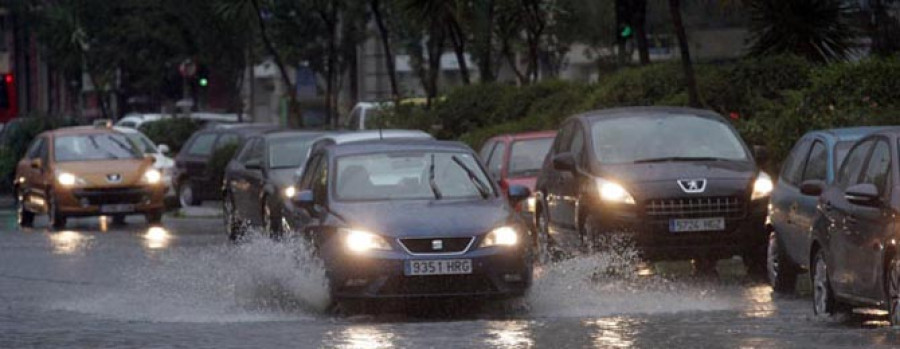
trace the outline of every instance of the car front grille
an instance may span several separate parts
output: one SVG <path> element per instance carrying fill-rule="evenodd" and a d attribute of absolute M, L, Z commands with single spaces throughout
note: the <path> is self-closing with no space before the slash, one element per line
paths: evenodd
<path fill-rule="evenodd" d="M 645 202 L 645 211 L 647 216 L 653 218 L 678 218 L 709 217 L 742 218 L 746 212 L 745 203 L 739 197 L 698 197 L 694 198 L 656 199 Z"/>
<path fill-rule="evenodd" d="M 138 204 L 149 199 L 150 193 L 144 188 L 101 188 L 79 189 L 73 191 L 73 195 L 81 202 L 86 202 L 91 205 L 126 204 Z"/>
<path fill-rule="evenodd" d="M 458 295 L 496 292 L 497 290 L 491 281 L 484 275 L 448 275 L 446 276 L 417 276 L 409 277 L 399 276 L 389 278 L 379 290 L 378 293 L 382 295 Z"/>
<path fill-rule="evenodd" d="M 460 253 L 465 252 L 475 237 L 458 237 L 456 238 L 408 238 L 400 239 L 400 243 L 411 253 L 416 254 L 437 254 Z M 441 248 L 436 248 L 438 244 Z M 439 244 L 435 242 L 440 240 Z"/>

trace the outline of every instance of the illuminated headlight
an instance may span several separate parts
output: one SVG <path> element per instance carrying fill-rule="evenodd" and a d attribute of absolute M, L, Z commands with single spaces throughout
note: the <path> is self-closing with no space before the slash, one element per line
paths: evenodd
<path fill-rule="evenodd" d="M 57 181 L 60 185 L 65 186 L 83 185 L 87 183 L 82 179 L 70 173 L 62 172 L 57 175 Z"/>
<path fill-rule="evenodd" d="M 626 204 L 635 204 L 635 200 L 633 197 L 624 187 L 617 183 L 600 178 L 596 178 L 596 182 L 599 192 L 600 198 L 606 202 Z"/>
<path fill-rule="evenodd" d="M 283 195 L 287 198 L 293 198 L 296 194 L 296 188 L 293 186 L 289 186 L 283 189 Z"/>
<path fill-rule="evenodd" d="M 161 182 L 162 178 L 162 173 L 159 171 L 155 169 L 150 169 L 145 172 L 142 178 L 145 183 L 150 184 L 157 184 Z"/>
<path fill-rule="evenodd" d="M 530 196 L 526 201 L 526 208 L 528 212 L 536 212 L 536 208 L 537 198 L 533 196 Z"/>
<path fill-rule="evenodd" d="M 495 229 L 488 233 L 482 242 L 480 247 L 501 246 L 515 246 L 518 242 L 518 232 L 513 228 L 508 226 L 504 226 Z"/>
<path fill-rule="evenodd" d="M 760 172 L 757 178 L 754 183 L 752 195 L 750 200 L 755 200 L 765 198 L 769 196 L 773 190 L 774 185 L 769 175 L 764 172 Z"/>
<path fill-rule="evenodd" d="M 391 250 L 390 246 L 384 238 L 376 234 L 360 230 L 348 229 L 340 229 L 343 235 L 345 246 L 351 251 L 359 253 L 375 250 Z"/>

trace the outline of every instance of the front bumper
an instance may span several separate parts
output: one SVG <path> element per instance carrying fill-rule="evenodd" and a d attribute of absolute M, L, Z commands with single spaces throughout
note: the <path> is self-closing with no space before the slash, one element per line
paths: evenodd
<path fill-rule="evenodd" d="M 383 299 L 400 298 L 461 297 L 508 298 L 523 296 L 532 283 L 532 263 L 530 255 L 525 252 L 528 248 L 474 248 L 463 254 L 455 255 L 412 255 L 402 250 L 371 252 L 361 255 L 343 251 L 342 246 L 330 246 L 323 255 L 333 298 L 355 298 Z M 472 273 L 464 275 L 405 276 L 404 271 L 405 263 L 410 260 L 437 260 L 440 259 L 472 259 Z"/>
<path fill-rule="evenodd" d="M 94 216 L 112 214 L 140 214 L 153 212 L 164 209 L 164 197 L 167 189 L 165 185 L 140 186 L 111 188 L 87 188 L 55 189 L 55 196 L 60 214 L 68 216 Z M 115 208 L 115 211 L 109 211 L 110 208 Z"/>
<path fill-rule="evenodd" d="M 669 232 L 670 220 L 674 218 L 712 218 L 718 215 L 694 215 L 682 217 L 649 217 L 641 212 L 641 207 L 632 207 L 601 205 L 596 207 L 599 213 L 598 230 L 600 234 L 624 234 L 632 240 L 643 258 L 650 260 L 679 260 L 697 258 L 726 258 L 747 253 L 754 253 L 764 249 L 768 241 L 765 228 L 767 213 L 767 200 L 757 200 L 746 204 L 745 214 L 725 218 L 725 230 L 708 232 Z"/>

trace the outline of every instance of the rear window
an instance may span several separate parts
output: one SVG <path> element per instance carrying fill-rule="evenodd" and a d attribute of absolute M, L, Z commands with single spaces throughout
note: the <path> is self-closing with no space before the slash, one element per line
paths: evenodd
<path fill-rule="evenodd" d="M 553 142 L 553 138 L 542 138 L 536 139 L 516 141 L 512 145 L 509 162 L 509 168 L 508 173 L 509 177 L 522 177 L 535 176 L 540 172 L 544 158 L 549 151 Z"/>
<path fill-rule="evenodd" d="M 129 139 L 123 135 L 117 134 L 90 134 L 88 135 L 74 135 L 57 137 L 54 144 L 55 159 L 60 162 L 73 161 L 112 160 L 119 159 L 132 159 L 140 157 L 140 153 Z"/>
<path fill-rule="evenodd" d="M 197 137 L 191 144 L 188 150 L 188 155 L 203 156 L 207 156 L 211 154 L 213 149 L 214 144 L 217 136 L 216 134 L 202 134 Z"/>

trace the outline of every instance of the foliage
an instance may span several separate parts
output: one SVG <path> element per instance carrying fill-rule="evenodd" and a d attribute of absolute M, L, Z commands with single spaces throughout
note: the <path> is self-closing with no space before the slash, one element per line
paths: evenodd
<path fill-rule="evenodd" d="M 31 116 L 19 118 L 12 122 L 8 123 L 0 138 L 0 188 L 11 188 L 16 164 L 25 154 L 28 147 L 37 136 L 46 131 L 62 127 L 75 125 L 74 120 L 65 118 L 52 118 L 41 115 L 31 115 Z"/>
<path fill-rule="evenodd" d="M 177 154 L 190 136 L 202 127 L 202 124 L 192 119 L 186 118 L 168 118 L 141 124 L 140 131 L 142 132 L 156 144 L 164 144 L 168 145 L 172 154 Z"/>
<path fill-rule="evenodd" d="M 851 9 L 846 1 L 834 0 L 749 0 L 748 5 L 751 16 L 750 31 L 752 35 L 752 45 L 750 51 L 752 55 L 760 56 L 787 53 L 793 53 L 804 57 L 812 61 L 822 62 L 846 59 L 850 51 L 850 45 L 857 33 L 848 21 Z"/>

